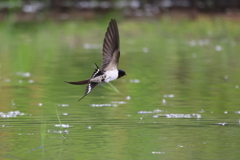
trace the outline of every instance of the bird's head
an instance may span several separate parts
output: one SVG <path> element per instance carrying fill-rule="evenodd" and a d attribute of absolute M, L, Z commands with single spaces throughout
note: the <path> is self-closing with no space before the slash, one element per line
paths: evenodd
<path fill-rule="evenodd" d="M 118 78 L 120 78 L 126 75 L 125 71 L 118 69 Z"/>

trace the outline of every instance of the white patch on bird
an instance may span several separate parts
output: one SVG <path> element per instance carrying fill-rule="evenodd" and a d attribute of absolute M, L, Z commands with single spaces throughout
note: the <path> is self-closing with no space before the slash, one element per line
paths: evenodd
<path fill-rule="evenodd" d="M 90 93 L 91 89 L 91 83 L 89 83 L 88 86 L 88 90 L 86 94 Z"/>
<path fill-rule="evenodd" d="M 96 69 L 98 70 L 94 73 L 92 77 L 94 77 L 99 73 L 100 69 Z"/>
<path fill-rule="evenodd" d="M 118 77 L 118 70 L 109 70 L 105 72 L 106 78 L 105 77 L 105 82 L 108 83 L 110 81 L 116 80 Z"/>

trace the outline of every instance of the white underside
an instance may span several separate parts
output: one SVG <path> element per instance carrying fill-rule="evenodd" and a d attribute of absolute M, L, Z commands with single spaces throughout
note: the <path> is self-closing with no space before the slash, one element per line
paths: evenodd
<path fill-rule="evenodd" d="M 110 81 L 116 80 L 118 77 L 118 70 L 110 70 L 105 72 L 106 77 L 105 78 L 105 82 L 108 83 Z"/>

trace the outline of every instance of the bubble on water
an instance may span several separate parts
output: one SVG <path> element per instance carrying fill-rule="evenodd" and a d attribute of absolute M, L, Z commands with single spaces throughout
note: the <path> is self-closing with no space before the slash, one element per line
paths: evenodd
<path fill-rule="evenodd" d="M 218 125 L 222 126 L 226 126 L 228 124 L 225 122 L 221 123 L 215 123 Z"/>
<path fill-rule="evenodd" d="M 92 104 L 89 106 L 94 107 L 117 107 L 119 105 L 115 104 Z"/>
<path fill-rule="evenodd" d="M 66 107 L 70 106 L 67 104 L 58 104 L 58 106 Z"/>
<path fill-rule="evenodd" d="M 202 108 L 199 112 L 200 113 L 204 113 L 205 112 Z"/>
<path fill-rule="evenodd" d="M 152 111 L 139 111 L 136 113 L 140 114 L 144 114 L 153 113 Z"/>
<path fill-rule="evenodd" d="M 91 44 L 85 43 L 83 47 L 86 49 L 97 49 L 102 48 L 102 46 L 98 44 Z"/>
<path fill-rule="evenodd" d="M 34 80 L 28 80 L 29 83 L 34 83 Z"/>
<path fill-rule="evenodd" d="M 165 95 L 162 97 L 167 97 L 171 98 L 176 97 L 172 94 L 168 94 L 170 95 Z"/>
<path fill-rule="evenodd" d="M 170 118 L 193 118 L 200 119 L 201 117 L 201 115 L 199 114 L 156 114 L 158 115 L 154 115 L 153 118 L 163 117 Z"/>
<path fill-rule="evenodd" d="M 53 132 L 52 133 L 60 134 L 64 133 L 65 134 L 69 134 L 69 131 L 65 129 L 66 130 L 48 130 L 45 132 L 49 133 Z M 63 138 L 64 138 L 64 137 L 63 136 Z"/>
<path fill-rule="evenodd" d="M 216 45 L 215 48 L 216 51 L 221 51 L 222 49 L 223 48 L 219 45 Z"/>
<path fill-rule="evenodd" d="M 68 124 L 56 124 L 53 126 L 58 127 L 67 128 L 72 127 Z"/>
<path fill-rule="evenodd" d="M 164 99 L 162 99 L 162 103 L 165 104 L 166 104 L 167 101 Z"/>
<path fill-rule="evenodd" d="M 11 82 L 11 80 L 9 79 L 4 79 L 5 82 Z"/>
<path fill-rule="evenodd" d="M 111 103 L 124 104 L 128 103 L 127 102 L 123 101 L 112 101 Z"/>
<path fill-rule="evenodd" d="M 142 51 L 146 53 L 149 52 L 148 48 L 146 47 L 145 47 L 141 50 L 144 50 Z"/>
<path fill-rule="evenodd" d="M 163 112 L 163 110 L 155 109 L 157 110 L 151 111 L 139 111 L 136 113 L 141 114 L 147 114 L 156 113 Z"/>
<path fill-rule="evenodd" d="M 189 43 L 190 46 L 196 46 L 196 44 L 197 44 L 195 40 L 191 40 Z"/>
<path fill-rule="evenodd" d="M 140 83 L 140 80 L 138 79 L 130 79 L 130 83 Z"/>
<path fill-rule="evenodd" d="M 8 118 L 20 116 L 27 115 L 25 113 L 18 111 L 12 111 L 8 112 L 5 112 L 7 113 L 1 112 L 0 113 L 0 117 L 4 118 Z"/>
<path fill-rule="evenodd" d="M 155 113 L 163 112 L 163 110 L 156 109 L 152 112 Z"/>
<path fill-rule="evenodd" d="M 198 43 L 201 47 L 202 46 L 205 44 L 203 40 L 199 40 Z"/>
<path fill-rule="evenodd" d="M 127 96 L 126 99 L 129 100 L 132 98 L 129 96 Z"/>
<path fill-rule="evenodd" d="M 165 154 L 165 152 L 158 152 L 160 151 L 157 152 L 153 151 L 152 154 Z"/>
<path fill-rule="evenodd" d="M 24 77 L 30 77 L 31 75 L 31 73 L 29 72 L 24 72 L 26 73 L 22 72 L 17 72 L 17 75 L 20 75 Z"/>

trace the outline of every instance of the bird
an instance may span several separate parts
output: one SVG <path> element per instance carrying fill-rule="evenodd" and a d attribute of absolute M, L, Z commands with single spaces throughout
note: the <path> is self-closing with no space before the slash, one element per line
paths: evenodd
<path fill-rule="evenodd" d="M 103 41 L 102 58 L 103 56 L 102 63 L 102 68 L 99 68 L 97 64 L 95 63 L 96 68 L 90 79 L 80 81 L 72 82 L 65 82 L 70 84 L 77 85 L 87 85 L 85 93 L 78 101 L 82 100 L 85 96 L 86 96 L 100 83 L 107 83 L 122 77 L 126 75 L 126 72 L 120 69 L 118 69 L 118 65 L 120 56 L 120 41 L 118 28 L 117 23 L 115 19 L 111 19 L 109 23 L 109 25 L 105 34 L 105 37 Z"/>

